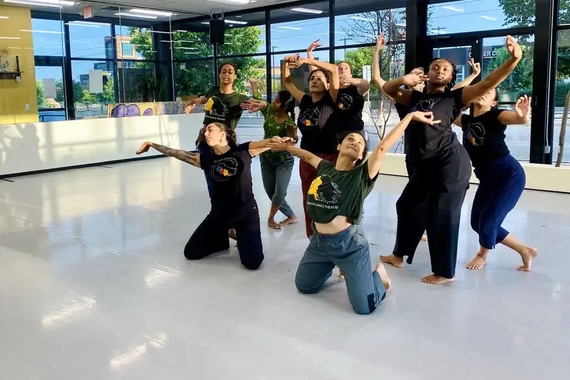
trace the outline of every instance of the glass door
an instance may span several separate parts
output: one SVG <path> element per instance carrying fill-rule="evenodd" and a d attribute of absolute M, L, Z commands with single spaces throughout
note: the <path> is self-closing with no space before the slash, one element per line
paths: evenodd
<path fill-rule="evenodd" d="M 482 52 L 480 39 L 472 38 L 467 39 L 447 38 L 444 36 L 435 36 L 430 42 L 433 58 L 444 58 L 455 64 L 457 71 L 456 83 L 459 83 L 469 76 L 472 72 L 469 60 L 471 59 L 482 64 Z M 475 79 L 474 83 L 480 81 L 480 76 Z"/>
<path fill-rule="evenodd" d="M 36 84 L 39 119 L 40 122 L 58 121 L 66 120 L 65 95 L 63 61 L 62 57 L 40 56 L 35 56 L 35 66 Z"/>

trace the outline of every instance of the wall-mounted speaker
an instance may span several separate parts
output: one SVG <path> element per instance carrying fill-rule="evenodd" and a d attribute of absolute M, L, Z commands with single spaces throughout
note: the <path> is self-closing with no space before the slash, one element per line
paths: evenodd
<path fill-rule="evenodd" d="M 211 19 L 209 23 L 210 44 L 215 45 L 213 44 L 222 45 L 225 43 L 225 21 L 222 19 Z"/>

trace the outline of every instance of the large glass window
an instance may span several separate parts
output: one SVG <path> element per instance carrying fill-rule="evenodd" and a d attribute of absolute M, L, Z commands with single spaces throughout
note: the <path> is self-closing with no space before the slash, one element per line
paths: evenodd
<path fill-rule="evenodd" d="M 63 25 L 62 21 L 56 20 L 46 20 L 33 18 L 31 21 L 32 29 L 28 33 L 32 32 L 33 42 L 33 49 L 34 55 L 51 56 L 61 57 L 65 55 L 65 48 L 63 32 Z"/>
<path fill-rule="evenodd" d="M 557 66 L 555 94 L 554 99 L 555 105 L 553 129 L 554 129 L 554 143 L 552 148 L 553 158 L 555 164 L 559 154 L 559 140 L 560 136 L 563 113 L 566 100 L 570 91 L 570 30 L 563 30 L 558 32 Z M 570 153 L 570 139 L 565 137 L 563 155 L 560 162 L 569 162 L 568 158 Z"/>
<path fill-rule="evenodd" d="M 225 43 L 217 48 L 220 56 L 263 53 L 266 51 L 265 32 L 265 12 L 256 12 L 241 16 L 228 16 L 225 20 L 226 25 L 225 38 Z"/>
<path fill-rule="evenodd" d="M 309 45 L 315 40 L 319 39 L 322 46 L 329 47 L 329 2 L 312 3 L 302 7 L 290 7 L 272 10 L 270 14 L 271 20 L 271 40 L 272 52 L 299 50 L 306 50 Z"/>
<path fill-rule="evenodd" d="M 111 59 L 115 57 L 112 54 L 112 50 L 108 49 L 108 44 L 111 37 L 111 25 L 107 23 L 101 23 L 82 21 L 71 21 L 69 26 L 71 53 L 71 58 L 104 58 Z"/>
<path fill-rule="evenodd" d="M 570 24 L 570 0 L 558 0 L 559 2 L 559 10 L 558 21 L 560 25 Z"/>
<path fill-rule="evenodd" d="M 434 35 L 478 31 L 495 30 L 516 27 L 534 26 L 535 22 L 535 0 L 463 0 L 461 1 L 446 2 L 428 5 L 428 35 Z"/>
<path fill-rule="evenodd" d="M 115 102 L 114 83 L 115 76 L 112 62 L 104 61 L 72 61 L 73 94 L 72 94 L 75 107 L 76 119 L 96 117 L 107 117 L 107 104 Z M 92 93 L 90 90 L 90 70 L 99 70 L 103 71 L 103 76 L 102 81 L 104 90 L 100 93 Z"/>
<path fill-rule="evenodd" d="M 176 96 L 181 98 L 184 100 L 187 98 L 202 95 L 206 93 L 210 87 L 214 85 L 214 68 L 212 59 L 183 62 L 176 62 L 174 65 L 174 69 Z"/>
<path fill-rule="evenodd" d="M 387 40 L 392 41 L 404 40 L 406 27 L 406 12 L 405 8 L 399 8 L 397 9 L 382 9 L 367 11 L 345 15 L 338 15 L 338 10 L 335 19 L 335 44 L 337 47 L 345 45 L 368 43 L 375 43 L 376 38 L 380 33 L 384 33 Z M 379 4 L 375 4 L 375 8 L 379 8 Z"/>

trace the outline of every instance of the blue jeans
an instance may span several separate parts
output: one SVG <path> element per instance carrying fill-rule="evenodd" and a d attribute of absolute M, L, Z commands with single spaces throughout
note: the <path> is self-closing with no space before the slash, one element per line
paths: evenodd
<path fill-rule="evenodd" d="M 287 217 L 291 217 L 294 214 L 291 208 L 288 204 L 285 199 L 294 164 L 294 158 L 291 156 L 286 157 L 283 161 L 269 159 L 262 154 L 261 153 L 260 158 L 262 179 L 265 190 L 273 205 L 277 206 L 282 213 Z"/>
<path fill-rule="evenodd" d="M 480 183 L 474 198 L 471 213 L 471 225 L 474 231 L 479 234 L 479 244 L 486 249 L 493 249 L 499 243 L 505 239 L 509 233 L 501 225 L 509 212 L 514 208 L 523 192 L 526 182 L 526 178 L 524 170 L 518 161 L 509 154 L 503 158 L 496 161 L 486 168 L 475 169 L 475 173 Z"/>
<path fill-rule="evenodd" d="M 313 294 L 318 292 L 330 276 L 336 264 L 344 274 L 349 301 L 357 314 L 370 314 L 375 310 L 385 297 L 386 291 L 377 271 L 372 272 L 368 241 L 360 225 L 354 225 L 335 235 L 324 235 L 317 232 L 313 225 L 314 233 L 306 250 L 297 270 L 295 281 L 297 289 L 304 294 Z"/>
<path fill-rule="evenodd" d="M 198 153 L 202 156 L 212 154 L 211 152 L 211 148 L 208 146 L 206 142 L 199 142 L 197 143 L 197 147 Z M 209 171 L 204 169 L 204 173 L 207 185 L 209 196 L 211 200 L 213 188 L 212 187 L 212 179 Z"/>

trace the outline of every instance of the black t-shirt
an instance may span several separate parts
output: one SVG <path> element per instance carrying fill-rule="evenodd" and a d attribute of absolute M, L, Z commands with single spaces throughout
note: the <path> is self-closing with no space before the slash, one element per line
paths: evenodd
<path fill-rule="evenodd" d="M 241 208 L 254 198 L 251 171 L 251 166 L 252 158 L 248 151 L 250 142 L 247 142 L 231 148 L 225 153 L 221 155 L 217 155 L 212 152 L 204 153 L 200 156 L 201 167 L 204 171 L 208 171 L 212 179 L 212 211 L 226 213 L 231 213 Z"/>
<path fill-rule="evenodd" d="M 410 103 L 410 111 L 433 112 L 434 120 L 440 120 L 441 122 L 433 125 L 416 122 L 411 122 L 405 132 L 405 143 L 407 147 L 407 158 L 410 160 L 416 160 L 428 158 L 436 156 L 444 149 L 455 143 L 459 143 L 456 135 L 452 128 L 452 124 L 463 108 L 462 95 L 463 87 L 459 89 L 437 93 L 425 93 L 413 90 Z"/>
<path fill-rule="evenodd" d="M 209 89 L 205 96 L 208 100 L 204 106 L 204 114 L 203 125 L 207 125 L 213 122 L 223 123 L 234 131 L 242 115 L 243 111 L 241 104 L 250 98 L 246 95 L 235 92 L 228 94 L 221 93 L 219 87 L 216 86 Z M 202 129 L 197 140 L 199 142 L 204 142 L 205 140 Z"/>
<path fill-rule="evenodd" d="M 470 115 L 462 115 L 461 122 L 463 133 L 463 144 L 469 155 L 474 168 L 486 167 L 493 162 L 504 157 L 510 153 L 505 141 L 505 137 L 506 126 L 499 121 L 498 115 L 506 110 L 496 109 L 493 109 L 481 115 L 475 117 Z"/>
<path fill-rule="evenodd" d="M 336 104 L 337 108 L 335 109 L 338 120 L 338 133 L 357 131 L 362 131 L 364 128 L 364 123 L 362 116 L 365 100 L 363 96 L 359 94 L 357 86 L 351 86 L 339 90 Z"/>
<path fill-rule="evenodd" d="M 406 116 L 410 111 L 410 107 L 400 103 L 395 103 L 394 105 L 400 119 L 401 120 L 405 118 Z"/>
<path fill-rule="evenodd" d="M 328 91 L 319 102 L 313 102 L 310 95 L 304 95 L 299 105 L 300 112 L 297 121 L 297 126 L 302 135 L 300 147 L 312 153 L 332 154 L 337 153 L 337 146 L 338 144 L 336 134 L 338 117 L 334 115 L 334 108 L 336 107 Z"/>

